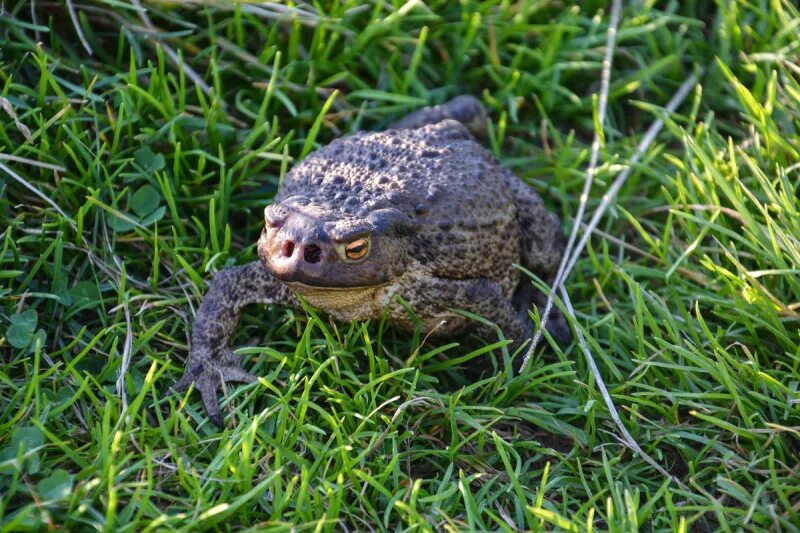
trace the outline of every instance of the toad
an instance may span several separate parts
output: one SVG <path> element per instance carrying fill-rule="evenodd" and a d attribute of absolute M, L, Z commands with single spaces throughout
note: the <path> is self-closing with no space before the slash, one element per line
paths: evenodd
<path fill-rule="evenodd" d="M 405 331 L 419 327 L 435 336 L 453 336 L 470 330 L 487 339 L 497 335 L 492 328 L 476 323 L 458 309 L 484 317 L 500 327 L 507 338 L 520 345 L 535 329 L 528 312 L 544 299 L 516 264 L 549 281 L 555 275 L 565 246 L 558 218 L 546 209 L 540 196 L 510 170 L 502 166 L 476 139 L 486 126 L 486 112 L 477 98 L 461 96 L 441 105 L 418 110 L 381 132 L 360 132 L 336 140 L 308 156 L 286 175 L 272 204 L 264 210 L 264 227 L 257 245 L 259 260 L 246 265 L 224 269 L 215 275 L 196 317 L 191 337 L 188 369 L 173 389 L 183 391 L 194 383 L 214 424 L 222 425 L 217 395 L 223 381 L 252 382 L 257 378 L 243 370 L 229 343 L 241 311 L 246 305 L 273 303 L 301 309 L 299 297 L 339 321 L 362 321 L 386 316 L 390 325 Z M 552 316 L 548 329 L 557 340 L 566 341 L 570 335 L 563 316 Z"/>

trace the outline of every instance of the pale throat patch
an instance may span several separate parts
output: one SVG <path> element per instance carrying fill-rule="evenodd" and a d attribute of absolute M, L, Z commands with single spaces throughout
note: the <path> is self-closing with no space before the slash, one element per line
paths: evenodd
<path fill-rule="evenodd" d="M 375 293 L 381 286 L 365 287 L 343 288 L 325 288 L 315 287 L 299 283 L 287 283 L 291 290 L 308 301 L 313 307 L 327 311 L 349 308 L 359 306 L 374 299 Z"/>

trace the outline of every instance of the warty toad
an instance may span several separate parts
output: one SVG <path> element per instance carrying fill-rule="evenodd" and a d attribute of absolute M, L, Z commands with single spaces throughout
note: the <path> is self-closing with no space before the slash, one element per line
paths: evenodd
<path fill-rule="evenodd" d="M 472 137 L 485 127 L 486 113 L 476 98 L 462 95 L 445 104 L 419 110 L 381 132 L 361 132 L 334 141 L 309 156 L 286 174 L 272 205 L 265 207 L 264 228 L 258 243 L 259 261 L 223 270 L 215 276 L 197 314 L 191 338 L 188 369 L 174 388 L 180 392 L 195 383 L 213 423 L 222 425 L 217 396 L 222 381 L 252 382 L 256 378 L 243 370 L 229 343 L 242 309 L 252 303 L 274 303 L 299 308 L 298 296 L 340 321 L 376 319 L 386 313 L 391 326 L 409 331 L 417 326 L 400 300 L 412 307 L 426 332 L 448 337 L 472 329 L 487 338 L 495 334 L 453 310 L 462 309 L 485 317 L 501 327 L 505 335 L 519 343 L 534 330 L 527 311 L 542 298 L 514 264 L 519 264 L 547 281 L 555 275 L 565 243 L 558 218 L 546 210 L 541 198 L 516 175 L 504 167 Z M 560 315 L 550 319 L 550 332 L 559 340 L 569 339 L 567 324 Z"/>

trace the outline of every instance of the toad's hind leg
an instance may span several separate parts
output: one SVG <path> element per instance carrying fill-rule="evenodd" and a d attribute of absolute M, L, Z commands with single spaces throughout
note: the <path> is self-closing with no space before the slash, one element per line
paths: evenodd
<path fill-rule="evenodd" d="M 518 177 L 510 171 L 505 172 L 506 181 L 513 194 L 515 203 L 520 234 L 520 264 L 551 285 L 563 255 L 566 242 L 558 218 L 546 209 L 541 198 L 526 184 Z M 547 298 L 523 275 L 513 298 L 514 304 L 517 308 L 521 320 L 532 337 L 534 326 L 527 314 L 533 304 L 542 313 Z M 554 307 L 547 322 L 546 329 L 560 345 L 568 344 L 572 336 L 567 322 L 561 311 Z"/>
<path fill-rule="evenodd" d="M 517 345 L 526 338 L 516 310 L 503 293 L 501 286 L 495 281 L 485 278 L 455 279 L 432 277 L 416 279 L 409 286 L 401 288 L 400 294 L 418 316 L 425 317 L 425 330 L 439 336 L 455 334 L 470 330 L 486 340 L 497 340 L 497 335 L 494 329 L 478 322 L 473 322 L 456 311 L 461 310 L 486 318 L 500 328 L 507 339 L 512 339 Z M 389 309 L 390 317 L 396 324 L 406 328 L 412 328 L 414 324 L 409 321 L 407 310 L 399 301 L 391 302 Z"/>
<path fill-rule="evenodd" d="M 193 383 L 201 395 L 210 419 L 218 426 L 223 426 L 217 398 L 218 391 L 223 382 L 253 382 L 256 378 L 240 368 L 239 360 L 229 345 L 231 336 L 235 330 L 241 311 L 246 305 L 258 303 L 277 303 L 299 308 L 297 300 L 285 286 L 270 275 L 260 260 L 246 265 L 225 269 L 217 273 L 210 285 L 197 314 L 191 337 L 189 361 L 184 375 L 172 388 L 178 392 L 186 390 Z"/>
<path fill-rule="evenodd" d="M 390 129 L 415 129 L 431 124 L 435 124 L 447 119 L 451 119 L 461 123 L 475 136 L 483 136 L 485 132 L 487 115 L 485 109 L 478 99 L 470 95 L 461 95 L 443 104 L 424 108 L 416 111 L 390 125 Z"/>

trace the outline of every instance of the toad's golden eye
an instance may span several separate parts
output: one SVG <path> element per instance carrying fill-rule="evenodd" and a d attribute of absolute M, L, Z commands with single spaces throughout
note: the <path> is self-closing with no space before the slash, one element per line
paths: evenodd
<path fill-rule="evenodd" d="M 369 249 L 369 243 L 367 239 L 363 238 L 359 238 L 347 244 L 345 250 L 345 254 L 349 259 L 353 260 L 357 260 L 363 258 L 367 253 Z"/>

